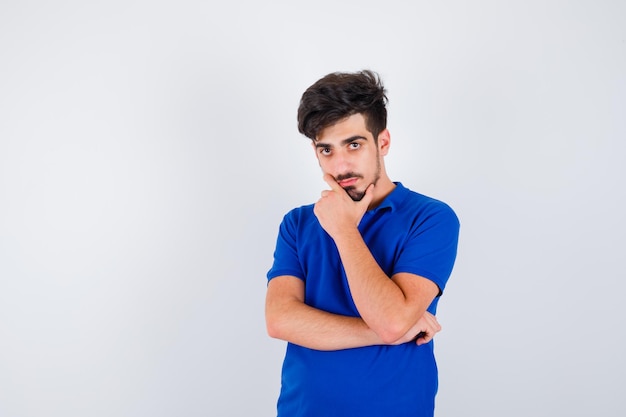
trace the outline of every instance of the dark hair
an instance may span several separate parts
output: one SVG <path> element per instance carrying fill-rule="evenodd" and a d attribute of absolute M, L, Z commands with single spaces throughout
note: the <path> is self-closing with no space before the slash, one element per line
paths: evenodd
<path fill-rule="evenodd" d="M 302 95 L 297 115 L 299 132 L 314 141 L 322 130 L 349 116 L 359 113 L 363 114 L 367 128 L 373 135 L 376 142 L 380 132 L 386 128 L 387 118 L 386 105 L 387 101 L 386 92 L 378 74 L 368 69 L 353 73 L 343 73 L 337 72 L 328 74 L 309 87 Z"/>

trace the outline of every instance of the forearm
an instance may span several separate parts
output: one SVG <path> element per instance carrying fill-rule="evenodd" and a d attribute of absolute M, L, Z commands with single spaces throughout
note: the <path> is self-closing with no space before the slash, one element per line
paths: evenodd
<path fill-rule="evenodd" d="M 336 350 L 374 345 L 383 343 L 376 333 L 368 327 L 361 318 L 338 315 L 314 308 L 296 299 L 276 304 L 267 304 L 266 309 L 266 319 L 268 334 L 272 337 L 283 340 L 312 349 L 321 350 Z"/>
<path fill-rule="evenodd" d="M 408 331 L 424 313 L 430 303 L 415 297 L 413 298 L 407 297 L 400 287 L 381 269 L 363 240 L 358 230 L 354 228 L 337 235 L 335 239 L 347 277 L 351 293 L 356 306 L 366 324 L 389 344 Z"/>

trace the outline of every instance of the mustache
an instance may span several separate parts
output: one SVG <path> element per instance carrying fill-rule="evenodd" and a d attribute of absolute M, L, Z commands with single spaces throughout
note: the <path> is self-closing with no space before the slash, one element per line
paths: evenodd
<path fill-rule="evenodd" d="M 363 178 L 363 176 L 359 174 L 352 172 L 348 172 L 350 173 L 341 174 L 336 177 L 335 178 L 336 181 L 340 181 L 352 178 Z"/>

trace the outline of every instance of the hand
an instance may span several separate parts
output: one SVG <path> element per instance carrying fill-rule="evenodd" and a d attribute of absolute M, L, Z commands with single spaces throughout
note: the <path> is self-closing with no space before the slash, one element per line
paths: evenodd
<path fill-rule="evenodd" d="M 434 335 L 442 329 L 435 316 L 426 311 L 422 317 L 411 327 L 403 337 L 393 344 L 402 344 L 411 341 L 415 341 L 417 345 L 422 345 L 428 343 L 433 339 Z"/>
<path fill-rule="evenodd" d="M 348 228 L 353 229 L 357 227 L 373 198 L 373 192 L 374 184 L 371 184 L 366 190 L 364 197 L 359 201 L 353 201 L 349 195 L 337 182 L 330 174 L 324 174 L 324 181 L 329 185 L 331 189 L 322 191 L 322 196 L 314 206 L 314 212 L 324 230 L 334 238 L 335 236 Z"/>

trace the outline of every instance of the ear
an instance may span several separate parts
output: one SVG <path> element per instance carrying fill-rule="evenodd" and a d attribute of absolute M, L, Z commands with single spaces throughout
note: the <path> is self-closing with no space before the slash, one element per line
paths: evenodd
<path fill-rule="evenodd" d="M 390 132 L 387 130 L 389 129 L 385 129 L 379 133 L 378 138 L 378 146 L 380 154 L 384 156 L 387 155 L 390 147 Z"/>

